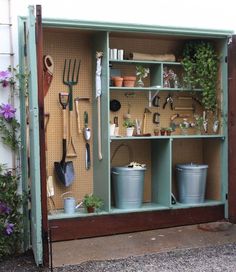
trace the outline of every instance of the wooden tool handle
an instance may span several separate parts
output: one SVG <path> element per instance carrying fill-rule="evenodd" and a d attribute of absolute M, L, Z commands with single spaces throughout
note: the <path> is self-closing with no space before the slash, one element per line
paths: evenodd
<path fill-rule="evenodd" d="M 195 109 L 192 107 L 176 107 L 173 109 L 178 110 L 185 110 L 188 111 L 186 110 L 192 111 Z"/>
<path fill-rule="evenodd" d="M 146 132 L 146 113 L 144 113 L 143 120 L 143 134 L 147 133 Z"/>
<path fill-rule="evenodd" d="M 98 109 L 97 107 L 98 111 L 98 159 L 101 160 L 102 160 L 101 142 L 101 110 L 100 95 L 98 98 L 97 105 Z"/>
<path fill-rule="evenodd" d="M 63 139 L 66 139 L 67 137 L 67 130 L 66 115 L 66 109 L 63 109 L 62 113 L 63 111 Z"/>
<path fill-rule="evenodd" d="M 81 134 L 82 133 L 80 121 L 79 105 L 79 101 L 75 100 L 75 104 L 77 117 L 77 122 L 78 134 Z"/>

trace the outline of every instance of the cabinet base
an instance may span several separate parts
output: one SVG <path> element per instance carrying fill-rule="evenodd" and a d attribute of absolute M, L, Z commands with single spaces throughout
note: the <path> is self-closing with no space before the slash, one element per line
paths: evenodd
<path fill-rule="evenodd" d="M 142 212 L 120 214 L 98 215 L 80 218 L 73 218 L 50 220 L 49 223 L 49 228 L 51 229 L 52 241 L 61 241 L 101 236 L 149 230 L 161 228 L 173 227 L 207 222 L 211 222 L 224 219 L 224 205 L 218 205 L 214 206 L 179 209 L 165 210 Z"/>

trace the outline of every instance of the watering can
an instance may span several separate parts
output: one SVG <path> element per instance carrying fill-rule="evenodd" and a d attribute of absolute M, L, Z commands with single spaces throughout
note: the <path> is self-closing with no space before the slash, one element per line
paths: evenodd
<path fill-rule="evenodd" d="M 61 195 L 63 198 L 64 202 L 64 213 L 69 214 L 74 214 L 77 208 L 79 208 L 82 204 L 82 202 L 80 202 L 77 206 L 76 203 L 76 199 L 72 196 L 68 196 L 64 197 L 67 194 L 72 194 L 72 192 L 66 192 Z"/>

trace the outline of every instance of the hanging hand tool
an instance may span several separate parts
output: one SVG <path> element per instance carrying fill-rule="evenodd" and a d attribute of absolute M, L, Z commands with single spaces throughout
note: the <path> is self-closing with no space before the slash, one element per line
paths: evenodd
<path fill-rule="evenodd" d="M 206 117 L 206 111 L 203 111 L 203 124 L 204 132 L 207 133 L 208 129 L 208 119 Z"/>
<path fill-rule="evenodd" d="M 181 114 L 175 113 L 177 114 L 172 115 L 170 119 L 170 126 L 175 132 L 176 127 L 180 126 L 179 125 L 179 123 L 174 122 L 175 119 L 180 118 L 189 118 L 190 116 L 190 114 Z"/>
<path fill-rule="evenodd" d="M 163 109 L 165 109 L 166 105 L 169 104 L 172 111 L 173 109 L 173 99 L 170 93 L 169 93 L 165 100 L 165 103 L 163 105 Z"/>
<path fill-rule="evenodd" d="M 43 58 L 43 85 L 44 95 L 45 97 L 50 87 L 53 77 L 54 67 L 54 63 L 52 57 L 48 55 L 45 55 Z"/>
<path fill-rule="evenodd" d="M 78 134 L 81 134 L 82 133 L 80 121 L 80 117 L 79 106 L 79 101 L 84 100 L 84 101 L 88 101 L 89 103 L 90 99 L 91 98 L 85 97 L 76 97 L 74 100 L 75 104 L 77 119 L 77 124 Z"/>
<path fill-rule="evenodd" d="M 53 199 L 54 194 L 53 177 L 54 176 L 49 176 L 48 165 L 48 136 L 47 134 L 49 121 L 50 119 L 50 113 L 46 113 L 44 114 L 45 126 L 44 125 L 45 133 L 45 143 L 46 161 L 46 170 L 47 182 L 46 180 L 47 188 L 47 193 L 49 208 L 49 213 L 52 214 L 55 209 L 56 211 L 55 203 Z"/>
<path fill-rule="evenodd" d="M 153 114 L 153 123 L 158 124 L 160 123 L 160 114 L 157 112 Z"/>
<path fill-rule="evenodd" d="M 150 114 L 152 112 L 147 108 L 145 108 L 143 118 L 143 129 L 142 134 L 146 134 L 146 128 L 147 118 L 147 114 Z"/>
<path fill-rule="evenodd" d="M 156 107 L 160 107 L 160 96 L 156 95 L 155 95 L 152 101 L 152 106 Z"/>
<path fill-rule="evenodd" d="M 84 138 L 86 142 L 85 149 L 86 147 L 85 162 L 85 166 L 86 170 L 89 170 L 91 165 L 90 154 L 90 146 L 88 142 L 89 141 L 91 136 L 91 131 L 89 127 L 88 129 L 88 113 L 86 110 L 84 113 Z"/>
<path fill-rule="evenodd" d="M 80 67 L 80 59 L 77 65 L 77 61 L 75 58 L 72 70 L 71 69 L 71 58 L 68 62 L 65 58 L 64 66 L 63 75 L 63 83 L 69 87 L 69 136 L 68 151 L 69 151 L 67 155 L 69 157 L 75 157 L 77 156 L 73 141 L 72 134 L 72 129 L 73 109 L 73 86 L 77 84 L 78 83 L 78 79 Z M 70 149 L 70 148 L 72 148 L 71 152 Z"/>

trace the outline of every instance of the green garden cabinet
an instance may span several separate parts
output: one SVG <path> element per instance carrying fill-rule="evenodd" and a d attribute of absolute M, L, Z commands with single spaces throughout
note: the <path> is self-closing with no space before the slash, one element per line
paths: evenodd
<path fill-rule="evenodd" d="M 37 195 L 32 194 L 32 203 L 37 220 L 33 234 L 37 245 L 34 251 L 38 264 L 43 263 L 42 254 L 43 250 L 46 264 L 48 255 L 47 242 L 48 229 L 51 230 L 53 241 L 66 240 L 152 229 L 214 221 L 225 218 L 235 219 L 235 208 L 233 208 L 235 188 L 232 181 L 235 166 L 233 161 L 234 147 L 233 141 L 235 116 L 231 98 L 235 96 L 232 90 L 235 83 L 233 78 L 235 64 L 230 62 L 230 57 L 234 57 L 234 38 L 230 31 L 179 28 L 139 25 L 48 19 L 41 19 L 41 9 L 38 5 L 36 20 L 33 16 L 35 10 L 30 6 L 31 21 L 26 22 L 28 30 L 24 31 L 25 18 L 19 18 L 20 50 L 20 66 L 30 69 L 30 78 L 37 75 L 38 80 L 30 81 L 29 101 L 31 117 L 29 121 L 34 127 L 30 134 L 31 139 L 30 144 L 36 155 L 30 158 L 31 163 L 37 166 L 41 170 L 31 177 L 31 184 L 37 184 Z M 181 79 L 182 71 L 181 61 L 177 58 L 173 61 L 130 58 L 130 54 L 136 52 L 148 55 L 159 54 L 172 54 L 179 58 L 185 42 L 191 40 L 209 41 L 215 46 L 219 59 L 217 83 L 217 95 L 220 112 L 218 116 L 220 123 L 219 129 L 213 133 L 210 121 L 208 133 L 197 134 L 191 128 L 188 135 L 182 135 L 178 129 L 169 136 L 154 136 L 153 131 L 156 125 L 152 123 L 152 114 L 159 112 L 161 126 L 169 126 L 170 118 L 175 114 L 187 115 L 190 121 L 194 114 L 193 109 L 202 114 L 203 108 L 191 99 L 202 90 L 194 90 L 179 86 L 172 88 L 164 87 L 163 74 L 165 69 L 176 71 Z M 66 188 L 56 179 L 52 163 L 61 159 L 62 115 L 58 99 L 59 92 L 68 92 L 67 88 L 62 81 L 64 60 L 77 58 L 81 60 L 78 85 L 74 86 L 74 97 L 88 97 L 90 102 L 79 101 L 80 122 L 83 129 L 83 111 L 89 112 L 89 125 L 92 131 L 91 144 L 91 170 L 86 170 L 84 166 L 85 142 L 82 135 L 77 132 L 76 112 L 74 110 L 72 131 L 77 157 L 71 159 L 75 169 L 75 180 L 70 188 Z M 115 208 L 111 182 L 111 167 L 128 164 L 131 160 L 146 164 L 147 169 L 144 188 L 144 201 L 141 208 L 133 210 Z M 205 201 L 196 205 L 178 203 L 173 204 L 173 195 L 178 195 L 175 173 L 175 164 L 190 162 L 209 165 Z M 63 210 L 63 194 L 69 191 L 80 202 L 86 193 L 93 193 L 103 199 L 104 205 L 100 212 L 88 215 L 83 209 L 79 209 L 72 215 L 65 214 Z M 137 64 L 150 69 L 150 75 L 144 82 L 144 87 L 115 87 L 111 85 L 111 75 L 115 72 L 123 76 L 134 75 Z M 124 114 L 129 110 L 133 119 L 143 120 L 146 107 L 151 112 L 145 116 L 147 134 L 137 137 L 126 137 L 122 126 Z M 43 64 L 42 60 L 44 55 L 52 55 L 55 65 L 52 83 L 46 97 L 43 91 Z M 98 51 L 103 51 L 101 80 L 100 115 L 98 115 L 98 100 L 95 87 L 96 55 Z M 55 207 L 53 212 L 48 205 L 46 183 L 48 175 L 53 176 L 55 193 L 54 197 Z M 122 49 L 125 53 L 125 60 L 115 60 L 110 58 L 110 49 Z M 119 119 L 119 136 L 110 136 L 109 128 L 115 117 Z M 122 104 L 118 112 L 110 111 L 110 100 L 117 100 Z M 175 108 L 163 107 L 167 95 L 173 96 Z M 36 22 L 36 39 L 28 39 L 27 58 L 25 52 L 26 37 L 32 36 L 29 31 L 35 31 L 34 19 Z M 21 96 L 22 121 L 26 119 L 25 95 Z M 160 107 L 154 107 L 151 103 L 155 93 L 160 97 Z M 45 135 L 45 112 L 49 112 L 51 118 Z M 26 160 L 22 160 L 25 177 L 27 172 Z M 26 136 L 26 128 L 23 124 L 22 139 Z M 102 159 L 98 152 L 99 143 L 101 146 Z M 181 113 L 180 107 L 188 108 Z M 229 143 L 233 146 L 229 154 Z M 22 147 L 22 157 L 26 154 Z M 232 75 L 228 83 L 228 74 Z M 39 147 L 39 151 L 32 147 Z M 33 97 L 38 99 L 33 101 Z"/>

